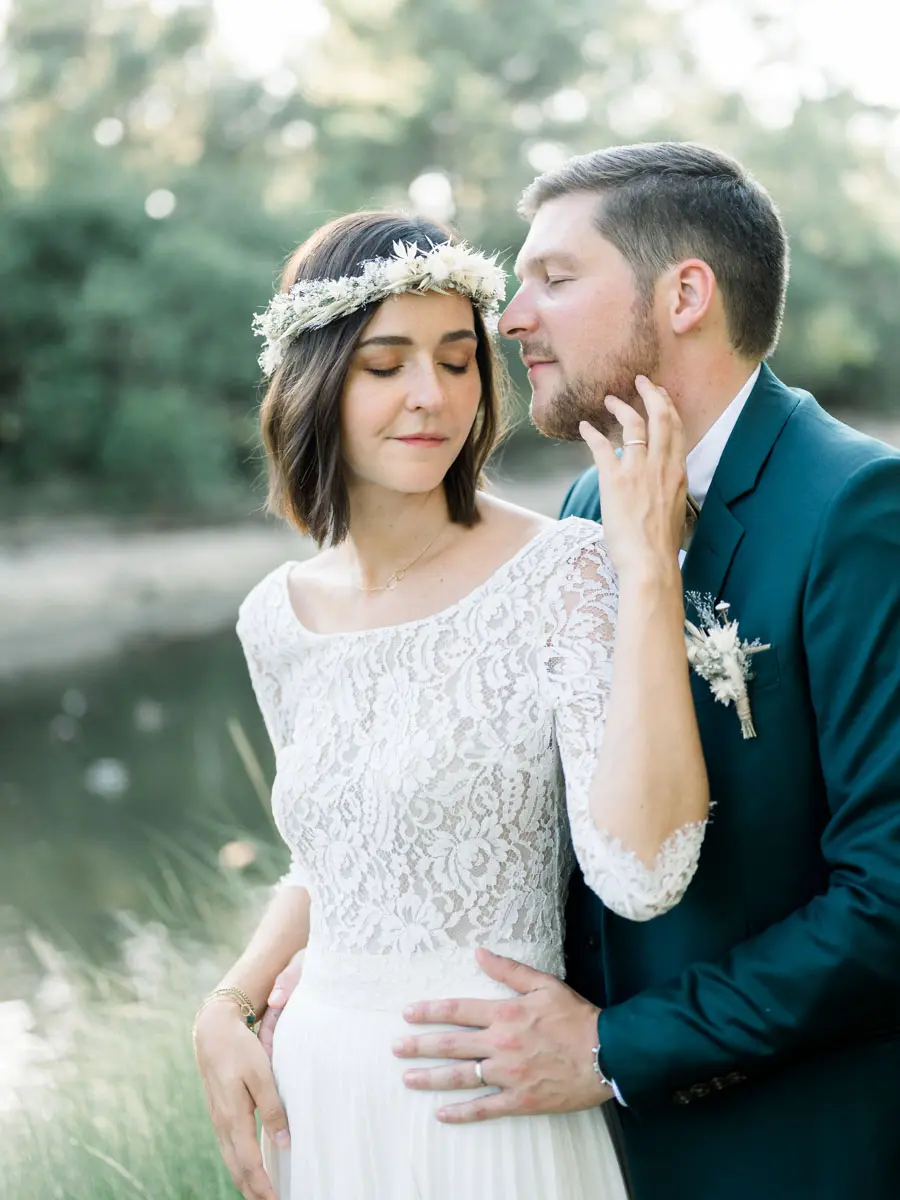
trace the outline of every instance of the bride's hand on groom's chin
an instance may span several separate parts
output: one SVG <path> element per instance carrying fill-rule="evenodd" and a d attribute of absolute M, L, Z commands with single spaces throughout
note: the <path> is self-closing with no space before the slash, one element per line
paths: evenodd
<path fill-rule="evenodd" d="M 460 1031 L 407 1036 L 394 1044 L 394 1053 L 401 1058 L 442 1058 L 456 1060 L 445 1066 L 407 1071 L 403 1079 L 408 1087 L 418 1090 L 473 1090 L 485 1086 L 499 1088 L 498 1092 L 438 1109 L 437 1118 L 445 1123 L 467 1123 L 505 1116 L 574 1111 L 598 1106 L 613 1097 L 593 1068 L 599 1010 L 555 977 L 481 949 L 477 951 L 479 964 L 489 977 L 516 990 L 519 996 L 499 1001 L 460 999 L 419 1002 L 403 1014 L 411 1024 L 450 1024 L 465 1027 Z M 481 1062 L 481 1080 L 476 1072 L 476 1063 Z"/>
<path fill-rule="evenodd" d="M 686 445 L 682 421 L 666 390 L 642 376 L 637 376 L 634 384 L 646 411 L 646 419 L 631 405 L 613 396 L 606 396 L 605 406 L 622 428 L 622 448 L 617 453 L 611 441 L 586 420 L 581 422 L 580 431 L 591 452 L 597 467 L 604 535 L 611 560 L 621 580 L 625 576 L 641 579 L 661 577 L 670 583 L 680 578 L 676 563 L 684 532 L 687 492 Z"/>

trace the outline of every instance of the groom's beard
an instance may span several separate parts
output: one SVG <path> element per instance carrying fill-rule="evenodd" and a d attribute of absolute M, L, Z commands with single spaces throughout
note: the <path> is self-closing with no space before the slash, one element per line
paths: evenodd
<path fill-rule="evenodd" d="M 635 387 L 635 377 L 642 373 L 652 380 L 656 376 L 660 357 L 659 337 L 650 312 L 646 311 L 636 314 L 631 338 L 625 351 L 610 361 L 597 365 L 596 371 L 564 382 L 537 416 L 532 403 L 532 421 L 541 433 L 550 438 L 568 441 L 580 441 L 579 423 L 586 421 L 615 442 L 621 439 L 621 425 L 605 405 L 606 395 L 616 396 L 644 414 L 644 407 Z M 523 345 L 523 352 L 540 355 L 544 351 Z"/>

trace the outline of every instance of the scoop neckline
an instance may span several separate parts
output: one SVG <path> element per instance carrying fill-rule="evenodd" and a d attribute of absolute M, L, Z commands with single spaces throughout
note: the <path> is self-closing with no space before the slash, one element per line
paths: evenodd
<path fill-rule="evenodd" d="M 503 561 L 483 580 L 462 597 L 447 606 L 418 618 L 392 624 L 359 629 L 325 633 L 314 631 L 304 624 L 297 615 L 291 603 L 288 582 L 292 568 L 299 564 L 299 560 L 290 560 L 284 564 L 279 582 L 282 601 L 285 614 L 295 631 L 310 639 L 324 642 L 342 639 L 360 639 L 400 631 L 409 631 L 450 616 L 459 611 L 477 598 L 539 542 L 577 518 L 568 517 L 555 522 L 541 530 L 526 542 L 512 555 Z"/>

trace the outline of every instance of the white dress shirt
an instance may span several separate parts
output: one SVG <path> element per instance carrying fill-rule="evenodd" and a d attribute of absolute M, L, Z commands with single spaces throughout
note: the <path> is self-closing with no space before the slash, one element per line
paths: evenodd
<path fill-rule="evenodd" d="M 688 453 L 686 462 L 689 492 L 701 508 L 706 498 L 721 457 L 743 409 L 758 379 L 761 369 L 761 363 L 755 369 L 733 400 L 692 450 Z M 682 549 L 679 553 L 679 564 L 683 565 L 685 553 Z"/>

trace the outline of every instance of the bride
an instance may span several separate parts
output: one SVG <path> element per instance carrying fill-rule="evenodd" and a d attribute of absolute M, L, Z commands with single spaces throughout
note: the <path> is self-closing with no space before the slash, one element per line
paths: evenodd
<path fill-rule="evenodd" d="M 272 811 L 293 859 L 247 949 L 198 1012 L 194 1042 L 222 1152 L 238 1188 L 251 1200 L 589 1200 L 621 1200 L 627 1193 L 600 1109 L 455 1127 L 437 1122 L 433 1110 L 448 1097 L 408 1090 L 390 1045 L 405 1032 L 403 1006 L 422 997 L 510 995 L 479 969 L 474 952 L 481 945 L 558 976 L 563 972 L 563 904 L 575 852 L 589 886 L 618 914 L 645 921 L 677 904 L 695 871 L 707 815 L 708 789 L 689 690 L 678 557 L 685 508 L 684 453 L 679 424 L 665 394 L 640 380 L 649 420 L 612 397 L 607 404 L 626 430 L 622 456 L 591 426 L 582 427 L 599 465 L 607 528 L 574 517 L 557 523 L 479 491 L 483 467 L 499 434 L 502 372 L 487 327 L 505 293 L 498 267 L 429 222 L 386 213 L 358 213 L 329 223 L 299 248 L 286 269 L 282 291 L 256 320 L 269 387 L 260 414 L 270 473 L 270 505 L 321 547 L 310 561 L 283 564 L 254 588 L 241 607 L 237 629 L 277 759 Z M 276 1026 L 272 1068 L 254 1032 L 275 976 L 305 946 L 303 977 Z M 640 762 L 638 724 L 652 719 L 661 768 Z M 585 1054 L 596 1056 L 599 1102 L 606 1094 L 593 1029 L 585 1028 Z M 252 1114 L 258 1107 L 263 1122 L 262 1155 L 255 1144 Z"/>

